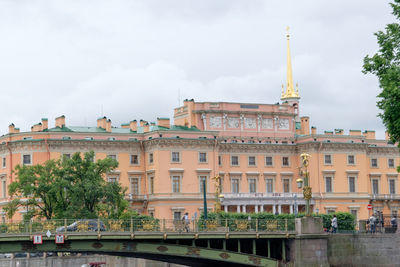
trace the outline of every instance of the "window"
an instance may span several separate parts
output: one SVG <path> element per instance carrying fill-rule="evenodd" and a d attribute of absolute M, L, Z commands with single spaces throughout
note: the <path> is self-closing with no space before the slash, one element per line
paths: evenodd
<path fill-rule="evenodd" d="M 7 194 L 6 180 L 2 180 L 2 197 L 5 198 L 6 198 Z"/>
<path fill-rule="evenodd" d="M 222 164 L 222 156 L 218 156 L 218 165 L 221 166 Z"/>
<path fill-rule="evenodd" d="M 2 160 L 2 167 L 5 168 L 6 166 L 6 157 L 3 157 Z"/>
<path fill-rule="evenodd" d="M 109 137 L 108 140 L 111 141 L 115 141 L 116 140 L 115 137 Z"/>
<path fill-rule="evenodd" d="M 139 195 L 139 178 L 131 178 L 131 189 L 130 187 L 131 194 L 135 195 Z"/>
<path fill-rule="evenodd" d="M 377 168 L 378 166 L 378 162 L 377 158 L 372 158 L 371 161 L 371 167 L 373 168 Z"/>
<path fill-rule="evenodd" d="M 117 177 L 113 176 L 112 177 L 108 177 L 108 182 L 112 183 L 113 182 L 117 182 Z"/>
<path fill-rule="evenodd" d="M 200 186 L 199 185 L 200 191 L 200 193 L 204 193 L 204 181 L 207 189 L 207 176 L 199 176 L 199 180 Z"/>
<path fill-rule="evenodd" d="M 273 179 L 271 178 L 267 178 L 266 181 L 266 192 L 269 193 L 273 193 Z"/>
<path fill-rule="evenodd" d="M 290 179 L 286 179 L 288 178 L 284 179 L 283 180 L 283 192 L 285 193 L 289 193 L 290 191 Z"/>
<path fill-rule="evenodd" d="M 172 179 L 172 192 L 175 193 L 180 193 L 180 176 L 173 176 Z"/>
<path fill-rule="evenodd" d="M 395 181 L 394 179 L 390 179 L 389 182 L 389 193 L 392 194 L 396 194 L 395 185 Z"/>
<path fill-rule="evenodd" d="M 379 180 L 377 179 L 372 179 L 372 193 L 375 194 L 379 194 Z"/>
<path fill-rule="evenodd" d="M 152 164 L 153 162 L 153 153 L 149 153 L 149 163 Z"/>
<path fill-rule="evenodd" d="M 332 191 L 332 177 L 330 176 L 326 176 L 325 179 L 325 192 L 327 193 L 331 193 Z"/>
<path fill-rule="evenodd" d="M 180 152 L 172 152 L 171 155 L 171 161 L 177 163 L 181 162 L 180 161 Z"/>
<path fill-rule="evenodd" d="M 324 158 L 324 164 L 328 164 L 328 165 L 332 164 L 332 156 L 330 155 L 325 155 Z"/>
<path fill-rule="evenodd" d="M 256 157 L 254 156 L 249 156 L 248 159 L 248 165 L 251 166 L 256 166 Z"/>
<path fill-rule="evenodd" d="M 93 140 L 93 137 L 86 137 L 83 139 L 88 140 Z"/>
<path fill-rule="evenodd" d="M 239 164 L 239 160 L 238 156 L 231 156 L 231 165 L 234 166 L 238 166 Z"/>
<path fill-rule="evenodd" d="M 32 140 L 34 138 L 30 137 L 24 137 L 23 140 Z"/>
<path fill-rule="evenodd" d="M 350 193 L 354 193 L 355 191 L 355 178 L 354 176 L 350 176 L 348 177 L 349 187 L 349 191 Z"/>
<path fill-rule="evenodd" d="M 395 167 L 394 164 L 394 159 L 393 158 L 389 158 L 388 161 L 388 168 L 394 168 Z"/>
<path fill-rule="evenodd" d="M 154 177 L 150 177 L 149 180 L 149 192 L 150 194 L 154 194 Z"/>
<path fill-rule="evenodd" d="M 237 178 L 233 178 L 232 181 L 232 193 L 239 193 L 239 179 Z"/>
<path fill-rule="evenodd" d="M 23 165 L 30 165 L 32 163 L 31 160 L 31 155 L 29 154 L 25 155 L 23 155 Z"/>
<path fill-rule="evenodd" d="M 179 211 L 175 211 L 173 214 L 174 220 L 181 220 L 181 212 Z"/>
<path fill-rule="evenodd" d="M 138 165 L 139 163 L 138 159 L 138 155 L 130 155 L 130 164 L 133 165 Z"/>
<path fill-rule="evenodd" d="M 69 136 L 63 136 L 62 139 L 65 140 L 71 140 L 71 137 Z"/>
<path fill-rule="evenodd" d="M 347 157 L 347 161 L 348 165 L 354 165 L 355 163 L 355 156 L 353 155 L 348 155 Z"/>
<path fill-rule="evenodd" d="M 71 158 L 71 154 L 63 154 L 63 158 L 66 159 L 70 159 Z"/>
<path fill-rule="evenodd" d="M 109 158 L 115 160 L 117 160 L 117 156 L 114 154 L 110 154 L 106 156 Z"/>
<path fill-rule="evenodd" d="M 282 166 L 289 166 L 289 157 L 282 157 Z"/>
<path fill-rule="evenodd" d="M 256 185 L 257 179 L 253 178 L 252 178 L 248 180 L 249 184 L 249 193 L 256 193 Z"/>
<path fill-rule="evenodd" d="M 207 153 L 205 152 L 199 152 L 199 162 L 202 163 L 206 163 L 207 161 Z"/>
<path fill-rule="evenodd" d="M 266 156 L 265 159 L 265 165 L 268 166 L 273 166 L 273 160 L 272 156 Z"/>

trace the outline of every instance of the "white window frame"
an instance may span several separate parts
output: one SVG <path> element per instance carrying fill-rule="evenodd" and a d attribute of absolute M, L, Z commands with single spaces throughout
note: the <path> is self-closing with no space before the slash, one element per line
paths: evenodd
<path fill-rule="evenodd" d="M 370 158 L 370 167 L 373 168 L 379 168 L 379 162 L 378 158 Z M 373 160 L 376 160 L 376 166 L 373 166 Z"/>
<path fill-rule="evenodd" d="M 284 178 L 283 176 L 281 180 L 282 184 L 282 192 L 285 193 L 291 193 L 292 191 L 292 187 L 291 183 L 292 177 L 284 176 Z M 284 180 L 288 180 L 289 182 L 289 191 L 287 192 L 285 192 L 284 184 Z"/>
<path fill-rule="evenodd" d="M 232 177 L 231 180 L 231 193 L 235 193 L 236 194 L 240 193 L 240 188 L 241 178 L 239 177 Z M 237 192 L 234 192 L 234 186 L 233 188 L 234 182 L 233 184 L 234 179 L 236 181 L 237 179 L 237 186 L 238 184 L 237 189 L 238 189 Z"/>
<path fill-rule="evenodd" d="M 348 192 L 351 193 L 356 193 L 357 191 L 357 177 L 359 177 L 355 174 L 349 174 L 347 175 L 348 185 Z M 354 178 L 354 192 L 351 192 L 350 189 L 350 178 Z"/>
<path fill-rule="evenodd" d="M 203 194 L 202 189 L 201 191 L 202 187 L 202 178 L 205 178 L 206 184 L 206 193 L 210 192 L 209 191 L 209 176 L 205 174 L 200 174 L 198 175 L 199 193 Z"/>
<path fill-rule="evenodd" d="M 266 193 L 274 193 L 275 191 L 275 177 L 268 176 L 264 178 L 265 182 L 265 187 Z M 267 180 L 272 180 L 272 192 L 268 192 L 268 184 Z"/>
<path fill-rule="evenodd" d="M 29 166 L 33 164 L 33 157 L 32 153 L 23 153 L 25 154 L 21 154 L 21 159 L 22 165 L 26 165 Z M 29 155 L 30 157 L 30 163 L 24 163 L 24 156 L 26 156 Z"/>
<path fill-rule="evenodd" d="M 154 182 L 155 176 L 153 175 L 149 175 L 148 178 L 149 183 L 149 187 L 148 190 L 149 194 L 154 194 Z"/>
<path fill-rule="evenodd" d="M 251 176 L 247 178 L 248 182 L 248 187 L 249 193 L 257 193 L 258 189 L 258 181 L 257 177 Z M 251 181 L 252 181 L 254 180 L 255 191 L 253 192 L 251 192 Z"/>
<path fill-rule="evenodd" d="M 333 185 L 334 179 L 333 175 L 324 175 L 325 191 L 325 193 L 333 193 L 334 191 L 334 187 Z M 329 192 L 325 189 L 327 189 L 327 178 L 330 178 L 331 183 L 330 186 L 330 192 Z"/>
<path fill-rule="evenodd" d="M 119 175 L 117 174 L 108 174 L 107 177 L 107 182 L 119 182 Z M 115 181 L 112 180 L 116 179 L 115 180 Z"/>
<path fill-rule="evenodd" d="M 141 195 L 141 176 L 130 176 L 129 179 L 130 185 L 129 183 L 129 188 L 130 194 L 134 195 L 135 196 Z M 137 194 L 134 194 L 133 189 L 133 180 L 136 179 L 137 179 L 138 184 L 137 185 Z"/>
<path fill-rule="evenodd" d="M 5 156 L 3 157 L 2 158 L 2 168 L 6 168 L 6 161 L 7 163 L 6 158 Z"/>
<path fill-rule="evenodd" d="M 175 174 L 171 174 L 171 192 L 174 194 L 178 194 L 182 193 L 182 174 L 181 174 L 173 173 Z M 174 192 L 174 181 L 176 177 L 178 177 L 179 187 L 179 188 L 178 192 Z"/>
<path fill-rule="evenodd" d="M 230 158 L 230 165 L 233 166 L 240 166 L 240 156 L 238 155 L 231 155 Z M 233 157 L 237 157 L 237 164 L 234 165 L 233 163 L 232 165 L 233 161 Z"/>
<path fill-rule="evenodd" d="M 140 158 L 139 154 L 130 154 L 129 159 L 130 164 L 131 166 L 135 166 L 140 165 Z M 137 163 L 133 163 L 132 161 L 132 157 L 135 156 L 137 157 Z"/>
<path fill-rule="evenodd" d="M 274 157 L 271 155 L 266 155 L 264 158 L 264 166 L 267 167 L 274 167 Z M 267 157 L 270 157 L 271 159 L 271 165 L 267 165 Z"/>
<path fill-rule="evenodd" d="M 208 163 L 208 154 L 209 153 L 200 151 L 198 154 L 198 163 L 203 164 Z M 205 161 L 202 161 L 201 158 L 201 154 L 204 154 L 205 156 Z"/>
<path fill-rule="evenodd" d="M 2 198 L 7 198 L 7 185 L 6 176 L 2 176 L 0 177 L 2 189 Z"/>
<path fill-rule="evenodd" d="M 248 158 L 248 166 L 251 167 L 257 167 L 257 156 L 255 155 L 249 155 Z M 251 165 L 250 162 L 250 158 L 253 157 L 254 157 L 254 165 Z"/>
<path fill-rule="evenodd" d="M 380 177 L 374 176 L 372 177 L 371 178 L 371 192 L 373 195 L 377 195 L 380 194 Z M 377 181 L 377 193 L 374 192 L 374 185 L 373 187 L 374 181 Z"/>
<path fill-rule="evenodd" d="M 290 167 L 291 163 L 290 161 L 290 157 L 288 156 L 281 156 L 281 161 L 282 167 L 286 167 L 284 168 Z M 284 165 L 284 158 L 287 158 L 288 160 L 288 165 Z"/>
<path fill-rule="evenodd" d="M 181 163 L 181 152 L 179 151 L 171 151 L 171 163 Z M 175 154 L 176 152 L 178 156 L 178 160 L 175 160 L 174 156 Z"/>
<path fill-rule="evenodd" d="M 151 152 L 148 154 L 148 160 L 149 164 L 153 164 L 154 162 L 154 154 L 155 153 Z"/>
<path fill-rule="evenodd" d="M 388 180 L 388 193 L 391 195 L 393 195 L 397 193 L 396 186 L 397 188 L 397 179 L 392 177 L 389 177 Z M 390 186 L 390 182 L 393 181 L 394 183 L 394 193 L 391 193 Z"/>
<path fill-rule="evenodd" d="M 348 154 L 350 155 L 347 155 L 347 165 L 353 166 L 356 165 L 356 155 L 352 154 Z M 353 163 L 350 163 L 349 161 L 349 157 L 352 156 L 353 158 Z"/>
<path fill-rule="evenodd" d="M 393 158 L 388 158 L 387 160 L 387 164 L 388 168 L 395 168 L 396 166 L 395 167 L 396 163 L 395 165 L 395 159 Z M 393 162 L 393 166 L 390 166 L 390 165 L 389 161 L 392 160 Z"/>
<path fill-rule="evenodd" d="M 108 155 L 107 153 L 107 158 L 111 158 L 112 160 L 113 156 L 115 156 L 115 160 L 118 161 L 118 154 L 117 153 L 113 154 L 109 153 Z"/>
<path fill-rule="evenodd" d="M 333 158 L 332 154 L 324 154 L 324 165 L 333 165 Z M 330 161 L 328 163 L 327 161 L 327 157 L 329 157 Z"/>

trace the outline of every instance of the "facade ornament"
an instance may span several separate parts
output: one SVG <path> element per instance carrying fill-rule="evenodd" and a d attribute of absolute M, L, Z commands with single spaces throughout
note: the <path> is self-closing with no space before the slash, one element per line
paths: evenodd
<path fill-rule="evenodd" d="M 240 125 L 242 132 L 244 128 L 244 114 L 240 114 Z"/>
<path fill-rule="evenodd" d="M 202 112 L 201 117 L 203 121 L 203 126 L 204 130 L 207 130 L 207 126 L 206 115 L 207 114 L 203 113 Z"/>

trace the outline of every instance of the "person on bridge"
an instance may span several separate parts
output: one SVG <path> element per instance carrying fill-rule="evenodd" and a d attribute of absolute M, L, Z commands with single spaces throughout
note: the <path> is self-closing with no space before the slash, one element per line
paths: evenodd
<path fill-rule="evenodd" d="M 369 219 L 370 231 L 371 233 L 375 233 L 376 231 L 376 219 L 373 213 Z"/>
<path fill-rule="evenodd" d="M 189 232 L 190 230 L 189 226 L 190 222 L 188 214 L 188 212 L 186 212 L 183 217 L 184 225 L 186 232 Z"/>
<path fill-rule="evenodd" d="M 333 217 L 331 221 L 332 233 L 336 233 L 338 225 L 337 223 L 337 219 L 336 215 L 333 215 Z"/>

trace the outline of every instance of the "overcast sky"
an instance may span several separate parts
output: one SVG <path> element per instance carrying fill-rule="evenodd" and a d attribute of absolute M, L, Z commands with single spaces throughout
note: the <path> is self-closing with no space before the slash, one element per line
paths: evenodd
<path fill-rule="evenodd" d="M 378 50 L 374 33 L 384 28 L 386 24 L 395 21 L 387 0 L 344 0 L 284 1 L 232 0 L 112 0 L 21 1 L 0 0 L 0 80 L 1 100 L 0 133 L 5 134 L 11 121 L 24 132 L 43 117 L 49 118 L 49 124 L 53 128 L 55 116 L 65 115 L 67 125 L 82 126 L 95 126 L 97 117 L 104 115 L 111 119 L 115 127 L 132 119 L 154 121 L 159 117 L 173 117 L 173 108 L 180 106 L 185 98 L 201 101 L 221 101 L 266 103 L 271 104 L 280 101 L 281 85 L 286 79 L 286 26 L 290 25 L 292 62 L 294 81 L 299 83 L 301 115 L 310 115 L 311 124 L 320 132 L 337 128 L 367 130 L 376 130 L 379 137 L 383 138 L 384 127 L 377 116 L 376 97 L 380 90 L 375 76 L 361 74 L 363 57 Z"/>

